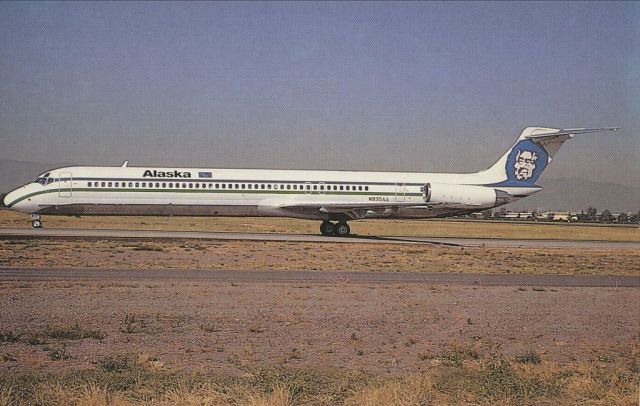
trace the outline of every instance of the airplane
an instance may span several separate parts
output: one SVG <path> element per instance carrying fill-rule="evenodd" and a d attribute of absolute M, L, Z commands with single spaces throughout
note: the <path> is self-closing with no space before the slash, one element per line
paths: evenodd
<path fill-rule="evenodd" d="M 434 173 L 292 170 L 128 167 L 128 160 L 119 167 L 91 166 L 77 166 L 54 169 L 40 175 L 35 181 L 10 192 L 4 198 L 4 205 L 19 212 L 31 214 L 33 228 L 42 228 L 42 215 L 125 215 L 138 216 L 151 215 L 184 216 L 264 216 L 321 220 L 320 234 L 344 237 L 350 234 L 348 221 L 373 218 L 415 219 L 453 216 L 491 209 L 534 194 L 543 189 L 535 183 L 564 142 L 579 134 L 617 130 L 617 127 L 564 129 L 541 127 L 526 127 L 512 146 L 490 168 L 474 173 Z"/>

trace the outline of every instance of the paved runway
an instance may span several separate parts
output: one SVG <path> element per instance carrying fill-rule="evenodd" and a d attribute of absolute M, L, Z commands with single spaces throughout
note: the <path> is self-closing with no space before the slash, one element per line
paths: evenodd
<path fill-rule="evenodd" d="M 249 233 L 227 232 L 199 232 L 165 231 L 122 230 L 110 229 L 78 229 L 56 228 L 35 229 L 29 228 L 0 228 L 0 239 L 17 238 L 36 238 L 40 237 L 53 238 L 112 238 L 135 239 L 196 239 L 229 240 L 280 241 L 325 242 L 355 243 L 432 244 L 473 247 L 474 246 L 503 247 L 592 248 L 608 249 L 623 248 L 640 248 L 640 242 L 557 240 L 509 239 L 487 238 L 468 238 L 446 237 L 431 238 L 421 237 L 395 237 L 353 236 L 346 238 L 307 234 Z"/>
<path fill-rule="evenodd" d="M 235 271 L 179 269 L 137 269 L 65 268 L 44 269 L 40 268 L 8 268 L 0 268 L 0 281 L 44 281 L 67 280 L 117 280 L 121 281 L 150 280 L 229 282 L 278 283 L 330 283 L 334 284 L 365 283 L 377 283 L 381 284 L 398 283 L 448 284 L 488 286 L 534 286 L 557 287 L 603 287 L 640 288 L 640 277 L 585 275 L 581 276 L 567 275 L 530 275 L 508 274 L 440 273 L 374 272 L 337 272 L 315 271 L 255 271 L 251 270 Z"/>
<path fill-rule="evenodd" d="M 6 281 L 99 280 L 117 280 L 122 281 L 145 280 L 171 280 L 225 282 L 321 283 L 410 283 L 497 286 L 546 286 L 569 287 L 603 287 L 636 288 L 640 287 L 640 276 L 562 275 L 475 274 L 471 273 L 434 273 L 400 272 L 335 272 L 313 271 L 231 271 L 184 269 L 117 269 L 95 268 L 55 268 L 51 269 L 33 268 L 10 268 L 0 268 L 0 280 Z"/>

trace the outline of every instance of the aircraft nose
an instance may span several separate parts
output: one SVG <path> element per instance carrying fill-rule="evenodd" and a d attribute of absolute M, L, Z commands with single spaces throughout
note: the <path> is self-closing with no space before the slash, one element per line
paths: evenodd
<path fill-rule="evenodd" d="M 15 190 L 10 192 L 4 196 L 3 205 L 7 207 L 10 207 L 10 204 L 16 200 L 18 199 L 18 189 Z"/>
<path fill-rule="evenodd" d="M 25 199 L 25 197 L 28 193 L 27 187 L 23 186 L 8 193 L 4 198 L 3 204 L 7 207 L 13 209 L 17 211 L 26 212 L 31 212 L 32 206 Z"/>

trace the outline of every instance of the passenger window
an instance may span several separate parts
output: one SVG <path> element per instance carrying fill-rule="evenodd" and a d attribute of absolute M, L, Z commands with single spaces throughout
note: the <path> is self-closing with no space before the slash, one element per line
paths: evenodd
<path fill-rule="evenodd" d="M 344 186 L 342 185 L 339 186 L 340 191 L 344 190 Z"/>
<path fill-rule="evenodd" d="M 272 187 L 271 183 L 270 185 L 269 183 L 267 186 L 267 189 L 271 189 Z"/>
<path fill-rule="evenodd" d="M 291 189 L 291 185 L 289 184 L 286 186 L 288 191 L 289 190 Z"/>
<path fill-rule="evenodd" d="M 208 186 L 209 189 L 212 189 L 213 188 L 213 184 L 211 183 L 209 183 Z"/>
<path fill-rule="evenodd" d="M 347 192 L 348 191 L 350 190 L 350 186 L 348 184 L 346 187 Z"/>
<path fill-rule="evenodd" d="M 242 189 L 246 189 L 246 184 L 242 184 L 241 187 Z"/>
<path fill-rule="evenodd" d="M 221 186 L 219 184 L 215 184 L 215 188 L 217 189 Z"/>
<path fill-rule="evenodd" d="M 156 182 L 155 185 L 155 187 L 159 188 L 160 187 L 160 183 L 158 182 Z"/>
<path fill-rule="evenodd" d="M 225 189 L 226 187 L 226 185 L 224 184 L 222 184 L 222 189 Z"/>
<path fill-rule="evenodd" d="M 131 187 L 133 187 L 133 183 L 131 182 L 129 182 L 128 186 Z"/>
<path fill-rule="evenodd" d="M 166 188 L 166 183 L 162 183 L 162 187 L 165 188 Z"/>
<path fill-rule="evenodd" d="M 322 184 L 320 187 L 320 190 L 324 190 L 324 186 Z"/>
<path fill-rule="evenodd" d="M 168 186 L 169 188 L 173 188 L 173 183 L 169 183 Z"/>
<path fill-rule="evenodd" d="M 200 186 L 200 185 L 196 183 L 195 186 L 197 188 L 201 187 Z"/>
<path fill-rule="evenodd" d="M 115 182 L 114 186 L 117 187 L 119 187 L 119 182 Z"/>
<path fill-rule="evenodd" d="M 106 186 L 106 183 L 105 182 L 101 182 L 101 186 L 104 187 Z"/>
<path fill-rule="evenodd" d="M 361 191 L 363 190 L 362 186 L 358 186 L 358 190 Z"/>
<path fill-rule="evenodd" d="M 368 191 L 369 189 L 369 187 L 367 186 L 365 186 L 365 191 Z"/>
<path fill-rule="evenodd" d="M 235 189 L 239 189 L 239 184 L 235 184 Z"/>
<path fill-rule="evenodd" d="M 136 189 L 138 186 L 139 188 L 139 184 L 137 181 L 135 184 Z"/>
<path fill-rule="evenodd" d="M 88 182 L 88 187 L 91 187 L 92 186 L 92 182 Z"/>
<path fill-rule="evenodd" d="M 189 183 L 189 188 L 193 188 L 193 184 L 191 183 Z"/>
<path fill-rule="evenodd" d="M 258 189 L 259 187 L 258 183 L 257 185 L 256 183 L 254 186 L 255 189 Z"/>

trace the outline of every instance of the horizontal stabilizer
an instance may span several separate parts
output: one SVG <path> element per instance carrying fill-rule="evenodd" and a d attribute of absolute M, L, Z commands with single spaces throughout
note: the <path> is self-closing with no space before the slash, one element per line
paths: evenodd
<path fill-rule="evenodd" d="M 554 139 L 560 137 L 565 137 L 570 138 L 575 135 L 585 134 L 590 133 L 610 131 L 616 131 L 621 127 L 606 127 L 604 128 L 582 128 L 564 129 L 551 132 L 537 133 L 533 133 L 524 137 L 524 138 L 533 140 L 534 141 L 541 141 Z"/>

